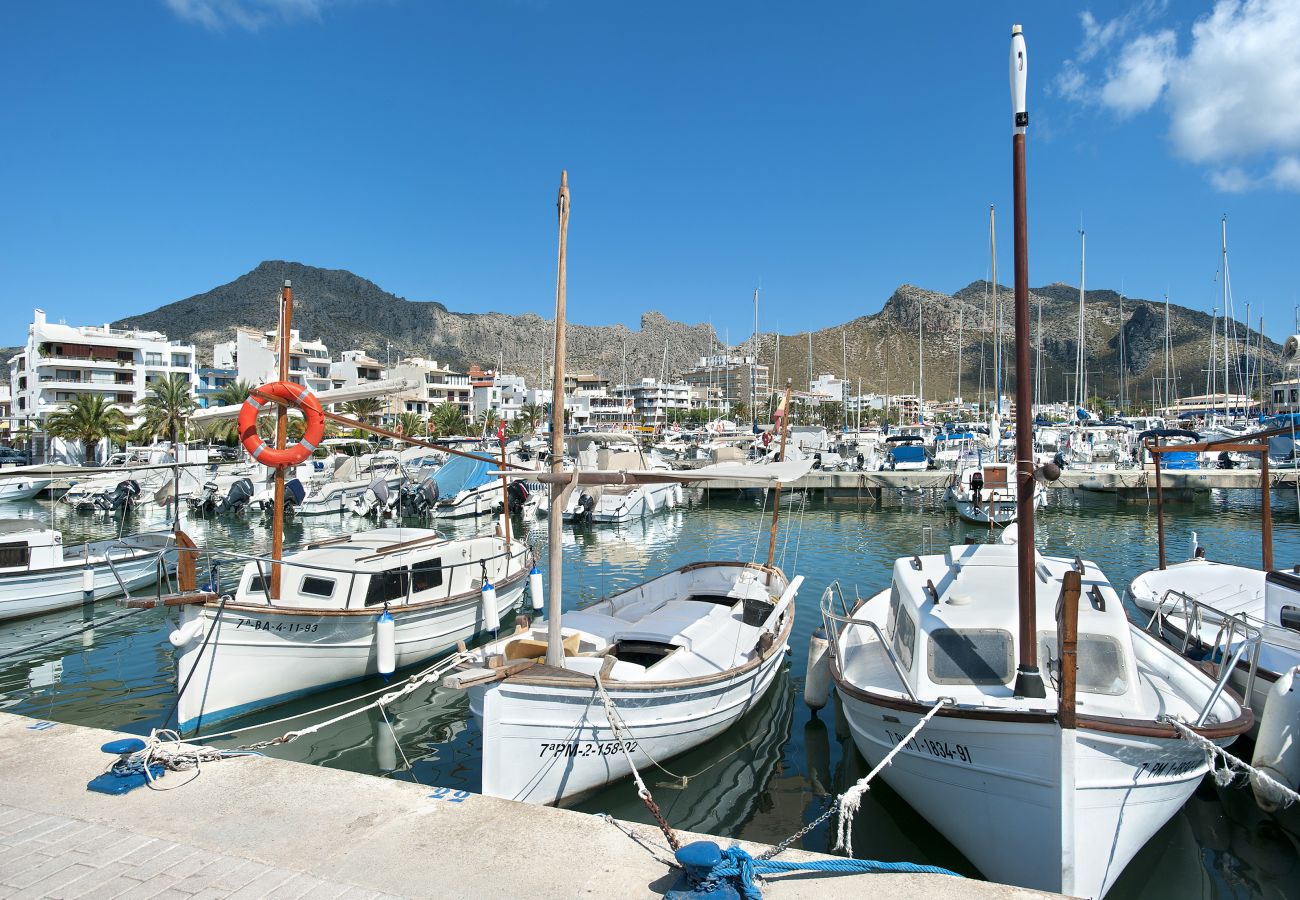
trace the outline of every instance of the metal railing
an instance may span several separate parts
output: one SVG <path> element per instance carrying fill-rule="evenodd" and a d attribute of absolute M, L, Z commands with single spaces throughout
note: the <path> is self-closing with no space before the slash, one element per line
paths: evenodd
<path fill-rule="evenodd" d="M 830 648 L 833 657 L 841 673 L 845 672 L 844 660 L 840 655 L 840 640 L 843 633 L 849 625 L 865 626 L 871 629 L 890 662 L 902 685 L 904 691 L 912 702 L 921 702 L 910 684 L 905 670 L 877 623 L 869 620 L 856 618 L 851 615 L 843 596 L 838 580 L 831 583 L 824 591 L 820 601 L 820 609 Z M 841 613 L 835 613 L 834 606 L 837 597 Z"/>
<path fill-rule="evenodd" d="M 1167 610 L 1173 600 L 1181 610 L 1183 637 L 1179 652 L 1186 658 L 1194 642 L 1205 654 L 1204 660 L 1214 667 L 1215 685 L 1194 723 L 1194 727 L 1202 726 L 1227 685 L 1232 674 L 1244 660 L 1247 667 L 1246 684 L 1243 693 L 1243 706 L 1249 708 L 1257 675 L 1262 637 L 1261 629 L 1247 621 L 1245 614 L 1228 614 L 1181 591 L 1171 588 L 1164 592 L 1145 630 L 1156 635 L 1167 626 L 1176 629 Z M 1207 642 L 1201 637 L 1203 627 L 1218 625 L 1213 641 Z"/>

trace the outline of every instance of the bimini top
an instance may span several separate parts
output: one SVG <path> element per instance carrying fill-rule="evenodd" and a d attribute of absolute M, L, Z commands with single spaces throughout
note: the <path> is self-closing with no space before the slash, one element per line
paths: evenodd
<path fill-rule="evenodd" d="M 1183 429 L 1158 428 L 1144 431 L 1138 435 L 1139 440 L 1144 440 L 1149 437 L 1164 438 L 1179 437 L 1188 438 L 1194 441 L 1200 440 L 1200 436 L 1197 432 Z"/>
<path fill-rule="evenodd" d="M 489 456 L 453 456 L 434 473 L 433 477 L 438 487 L 440 496 L 450 498 L 465 490 L 470 490 L 491 482 L 493 478 L 486 473 L 495 469 L 496 464 Z"/>
<path fill-rule="evenodd" d="M 921 462 L 927 459 L 924 448 L 915 444 L 904 444 L 895 446 L 890 449 L 890 453 L 897 462 Z"/>

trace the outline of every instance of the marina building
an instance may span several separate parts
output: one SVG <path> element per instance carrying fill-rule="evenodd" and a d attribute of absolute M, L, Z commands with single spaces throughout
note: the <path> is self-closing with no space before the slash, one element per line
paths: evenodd
<path fill-rule="evenodd" d="M 499 419 L 506 421 L 513 421 L 527 402 L 528 391 L 525 380 L 522 376 L 495 374 L 485 383 L 481 381 L 472 382 L 473 395 L 472 408 L 474 416 L 480 416 L 490 410 L 494 411 Z"/>
<path fill-rule="evenodd" d="M 213 398 L 238 380 L 238 371 L 234 368 L 224 368 L 204 367 L 196 369 L 196 379 L 195 396 L 197 405 L 201 408 L 206 408 L 210 405 L 216 405 Z"/>
<path fill-rule="evenodd" d="M 417 382 L 421 387 L 391 395 L 388 399 L 386 413 L 391 416 L 405 411 L 426 417 L 444 403 L 454 404 L 467 418 L 473 414 L 473 388 L 468 374 L 457 372 L 438 362 L 421 357 L 407 357 L 385 371 L 377 361 L 370 358 L 361 351 L 348 351 L 343 354 L 344 360 L 334 366 L 336 385 L 342 387 L 389 378 L 394 380 L 405 379 Z M 344 380 L 340 384 L 338 378 L 341 374 Z"/>
<path fill-rule="evenodd" d="M 150 382 L 176 374 L 184 375 L 193 390 L 195 379 L 195 346 L 170 339 L 160 332 L 99 326 L 73 326 L 48 322 L 44 310 L 36 309 L 24 346 L 9 362 L 12 397 L 11 417 L 16 420 L 42 420 L 50 413 L 64 408 L 81 393 L 101 394 L 132 419 L 140 415 L 139 404 L 147 396 Z"/>
<path fill-rule="evenodd" d="M 1248 396 L 1238 394 L 1217 393 L 1206 395 L 1201 395 L 1179 398 L 1157 411 L 1159 415 L 1167 419 L 1175 419 L 1188 415 L 1200 417 L 1211 415 L 1220 415 L 1237 416 L 1250 414 L 1258 404 Z"/>
<path fill-rule="evenodd" d="M 697 366 L 681 375 L 681 380 L 688 385 L 707 389 L 710 398 L 716 398 L 718 405 L 707 407 L 729 413 L 737 403 L 743 402 L 747 407 L 754 403 L 763 403 L 769 392 L 769 370 L 766 365 L 756 364 L 754 356 L 717 354 L 699 358 Z"/>
<path fill-rule="evenodd" d="M 690 409 L 690 386 L 684 383 L 663 382 L 653 378 L 644 378 L 638 383 L 627 385 L 618 385 L 613 396 L 631 400 L 633 417 L 644 425 L 659 426 L 667 423 L 670 412 L 674 410 L 686 411 Z"/>
<path fill-rule="evenodd" d="M 1292 378 L 1272 383 L 1266 399 L 1266 409 L 1268 413 L 1276 415 L 1300 412 L 1300 378 Z"/>
<path fill-rule="evenodd" d="M 236 379 L 259 385 L 279 380 L 279 342 L 275 330 L 260 332 L 254 329 L 238 328 L 234 340 L 213 344 L 213 368 L 235 370 Z M 331 366 L 328 348 L 320 341 L 303 340 L 298 329 L 290 329 L 290 380 L 318 393 L 331 388 Z"/>

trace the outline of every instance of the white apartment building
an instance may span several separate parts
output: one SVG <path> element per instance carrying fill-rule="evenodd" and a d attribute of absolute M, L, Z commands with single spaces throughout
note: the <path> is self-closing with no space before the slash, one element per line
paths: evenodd
<path fill-rule="evenodd" d="M 496 374 L 489 384 L 473 384 L 473 415 L 478 416 L 489 410 L 495 411 L 499 419 L 512 422 L 519 414 L 523 406 L 527 403 L 529 391 L 524 378 L 520 376 Z"/>
<path fill-rule="evenodd" d="M 752 403 L 760 404 L 764 402 L 770 390 L 768 366 L 757 364 L 755 357 L 747 355 L 716 354 L 699 358 L 697 366 L 681 375 L 682 380 L 691 386 L 708 389 L 706 397 L 710 404 L 707 408 L 729 413 L 739 402 L 748 406 Z"/>
<path fill-rule="evenodd" d="M 116 329 L 109 326 L 73 326 L 47 322 L 45 312 L 36 308 L 24 348 L 9 361 L 12 393 L 11 418 L 20 423 L 45 417 L 51 412 L 64 409 L 78 394 L 100 393 L 132 419 L 140 414 L 139 405 L 148 393 L 150 382 L 176 374 L 184 375 L 193 394 L 195 375 L 195 346 L 169 339 L 160 332 L 131 329 Z"/>
<path fill-rule="evenodd" d="M 237 328 L 235 340 L 215 344 L 213 348 L 214 369 L 235 369 L 237 378 L 255 385 L 260 385 L 279 380 L 279 341 L 276 330 L 261 332 L 251 329 Z M 331 388 L 331 366 L 328 349 L 323 342 L 303 340 L 298 329 L 290 329 L 290 380 L 317 393 Z"/>
<path fill-rule="evenodd" d="M 634 417 L 646 425 L 662 425 L 667 422 L 669 413 L 674 410 L 686 411 L 690 409 L 691 387 L 684 383 L 675 383 L 663 382 L 653 378 L 644 378 L 638 383 L 627 385 L 619 385 L 614 392 L 615 397 L 631 399 Z"/>
<path fill-rule="evenodd" d="M 388 400 L 388 414 L 408 412 L 426 416 L 443 403 L 455 404 L 467 418 L 473 412 L 473 394 L 468 374 L 456 372 L 434 361 L 419 357 L 406 358 L 393 365 L 386 375 L 378 362 L 356 350 L 343 353 L 344 362 L 335 364 L 336 375 L 343 374 L 350 379 L 338 386 L 347 386 L 387 377 L 394 380 L 408 379 L 419 383 L 419 388 L 394 394 Z"/>
<path fill-rule="evenodd" d="M 821 374 L 816 380 L 810 382 L 809 393 L 816 395 L 823 395 L 829 402 L 844 402 L 848 395 L 848 384 L 845 380 L 835 377 L 832 373 Z"/>

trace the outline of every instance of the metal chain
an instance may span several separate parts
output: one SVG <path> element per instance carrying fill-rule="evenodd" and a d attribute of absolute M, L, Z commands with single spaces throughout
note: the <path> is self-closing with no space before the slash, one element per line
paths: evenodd
<path fill-rule="evenodd" d="M 815 819 L 797 831 L 780 843 L 754 858 L 758 860 L 769 860 L 790 848 L 793 844 L 824 823 L 834 815 L 838 809 L 842 794 L 831 800 L 826 809 Z"/>
<path fill-rule="evenodd" d="M 645 805 L 655 819 L 667 842 L 674 852 L 680 850 L 681 845 L 674 830 L 665 819 L 649 791 L 638 792 Z"/>

